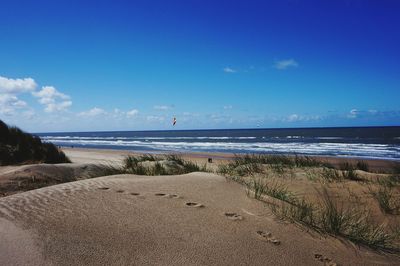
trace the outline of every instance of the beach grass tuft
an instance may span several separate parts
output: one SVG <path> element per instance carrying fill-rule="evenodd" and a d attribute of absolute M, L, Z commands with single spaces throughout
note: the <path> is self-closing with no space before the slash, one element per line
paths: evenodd
<path fill-rule="evenodd" d="M 322 178 L 330 182 L 335 181 L 341 181 L 343 180 L 343 176 L 338 170 L 324 167 L 322 170 L 321 175 Z"/>
<path fill-rule="evenodd" d="M 363 161 L 358 161 L 356 165 L 356 167 L 359 171 L 360 170 L 367 172 L 369 171 L 369 166 L 367 162 Z"/>
<path fill-rule="evenodd" d="M 398 184 L 393 182 L 391 176 L 387 177 L 380 180 L 378 178 L 378 188 L 374 190 L 375 189 L 369 189 L 371 194 L 377 201 L 382 212 L 386 214 L 399 214 L 400 207 L 400 203 L 397 201 L 398 195 L 396 198 L 395 193 L 395 186 Z"/>
<path fill-rule="evenodd" d="M 271 205 L 272 210 L 279 218 L 284 219 L 301 224 L 318 232 L 332 235 L 342 237 L 351 241 L 354 243 L 364 245 L 377 250 L 396 253 L 400 251 L 399 242 L 399 234 L 398 234 L 383 224 L 375 224 L 369 220 L 369 214 L 366 210 L 359 207 L 346 208 L 342 205 L 338 205 L 329 194 L 324 187 L 321 194 L 322 202 L 318 205 L 313 204 L 303 199 L 298 199 L 289 204 L 285 201 L 280 205 Z"/>
<path fill-rule="evenodd" d="M 312 167 L 320 167 L 324 166 L 329 167 L 325 163 L 313 158 L 305 156 L 299 156 L 297 155 L 293 156 L 281 155 L 259 154 L 247 154 L 245 155 L 236 155 L 232 161 L 225 165 L 219 166 L 218 172 L 225 175 L 232 175 L 249 176 L 257 174 L 265 174 L 265 170 L 268 168 L 280 177 L 284 177 L 288 170 L 291 170 L 297 167 L 301 168 Z"/>

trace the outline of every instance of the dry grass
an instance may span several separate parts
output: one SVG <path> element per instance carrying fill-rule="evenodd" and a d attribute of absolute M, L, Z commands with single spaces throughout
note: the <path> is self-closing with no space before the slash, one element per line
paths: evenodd
<path fill-rule="evenodd" d="M 357 244 L 364 245 L 377 250 L 397 253 L 400 251 L 399 240 L 399 234 L 389 228 L 383 224 L 374 224 L 369 218 L 369 213 L 364 209 L 358 207 L 346 208 L 343 204 L 339 205 L 332 198 L 324 187 L 320 195 L 322 200 L 319 204 L 313 204 L 307 201 L 303 198 L 297 200 L 290 204 L 286 202 L 279 205 L 272 205 L 273 212 L 279 217 L 302 225 L 312 229 L 320 233 L 324 233 L 345 238 Z"/>
<path fill-rule="evenodd" d="M 371 180 L 361 172 L 355 170 L 368 171 L 369 167 L 367 163 L 360 161 L 354 166 L 348 163 L 343 163 L 339 169 L 335 169 L 317 161 L 301 157 L 297 157 L 262 155 L 247 155 L 243 157 L 237 157 L 233 162 L 220 166 L 219 172 L 224 174 L 227 178 L 246 185 L 248 195 L 268 203 L 274 213 L 281 218 L 309 228 L 323 234 L 327 234 L 346 239 L 354 243 L 367 246 L 374 249 L 389 252 L 400 252 L 400 229 L 391 228 L 383 223 L 384 219 L 373 220 L 367 202 L 372 201 L 371 197 L 366 198 L 355 191 L 362 191 L 362 186 L 370 184 Z M 399 208 L 395 205 L 399 196 L 393 192 L 398 190 L 400 179 L 396 174 L 381 179 L 379 188 L 374 195 L 384 213 L 395 214 Z M 292 184 L 304 184 L 307 180 L 311 181 L 310 186 L 322 187 L 317 193 L 313 193 L 311 198 L 298 197 L 287 187 L 294 180 L 284 178 L 290 170 L 294 179 L 301 178 Z M 330 187 L 335 188 L 335 197 L 331 197 L 332 192 Z M 305 173 L 306 180 L 299 173 Z M 351 192 L 351 187 L 358 189 Z M 367 180 L 370 182 L 357 182 Z M 322 182 L 316 184 L 316 180 Z M 297 171 L 298 175 L 292 173 Z"/>
<path fill-rule="evenodd" d="M 394 215 L 396 214 L 400 214 L 400 202 L 398 202 L 398 195 L 395 190 L 397 185 L 397 179 L 394 179 L 392 175 L 387 178 L 379 179 L 378 180 L 377 188 L 369 188 L 369 191 L 371 194 L 377 201 L 382 212 L 386 214 L 390 214 Z"/>
<path fill-rule="evenodd" d="M 111 164 L 100 164 L 91 166 L 85 177 L 85 178 L 89 178 L 119 174 L 131 174 L 155 176 L 156 175 L 169 175 L 184 174 L 197 171 L 201 171 L 206 172 L 207 170 L 205 165 L 201 167 L 191 161 L 187 161 L 176 155 L 157 156 L 146 154 L 147 155 L 131 156 L 127 156 L 124 160 L 123 165 L 119 167 Z"/>

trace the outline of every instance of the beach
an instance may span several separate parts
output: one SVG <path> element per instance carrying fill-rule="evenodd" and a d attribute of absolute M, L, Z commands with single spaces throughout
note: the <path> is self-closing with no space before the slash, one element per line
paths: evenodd
<path fill-rule="evenodd" d="M 0 256 L 6 265 L 69 265 L 74 264 L 97 265 L 101 264 L 116 265 L 270 265 L 395 265 L 400 263 L 400 259 L 395 255 L 378 253 L 366 247 L 353 245 L 346 241 L 327 235 L 321 235 L 281 220 L 263 202 L 250 197 L 243 186 L 215 173 L 195 172 L 189 174 L 164 176 L 114 175 L 81 180 L 36 189 L 0 198 L 0 219 L 1 237 Z M 63 149 L 74 163 L 55 165 L 60 172 L 68 172 L 65 167 L 76 167 L 81 169 L 83 165 L 97 163 L 120 164 L 125 156 L 133 153 L 125 151 L 68 148 Z M 214 167 L 232 160 L 233 154 L 194 153 L 182 156 L 198 163 Z M 29 166 L 0 167 L 2 176 L 22 167 L 25 173 L 29 171 Z M 374 161 L 376 167 L 383 167 L 391 161 Z M 306 185 L 304 181 L 292 182 L 297 188 Z M 213 158 L 213 162 L 208 164 L 208 158 Z"/>
<path fill-rule="evenodd" d="M 143 151 L 130 151 L 124 150 L 104 149 L 82 148 L 77 148 L 63 147 L 62 149 L 68 157 L 70 157 L 74 163 L 121 163 L 125 156 L 130 155 L 135 155 L 146 154 L 149 152 Z M 236 155 L 232 153 L 212 152 L 194 152 L 178 153 L 171 151 L 167 152 L 161 153 L 158 154 L 170 153 L 171 154 L 179 154 L 184 158 L 195 162 L 199 164 L 206 164 L 210 167 L 215 167 L 215 166 L 233 159 Z M 312 157 L 337 166 L 346 162 L 355 163 L 359 161 L 363 161 L 367 162 L 370 168 L 375 171 L 384 171 L 392 167 L 397 161 L 381 159 L 370 159 L 349 157 L 321 156 L 312 156 Z M 214 164 L 208 164 L 208 158 L 212 158 Z M 239 153 L 238 156 L 245 155 Z"/>
<path fill-rule="evenodd" d="M 400 52 L 400 3 L 395 1 L 105 1 L 2 1 L 0 59 L 0 266 L 95 265 L 252 265 L 351 266 L 400 265 Z"/>

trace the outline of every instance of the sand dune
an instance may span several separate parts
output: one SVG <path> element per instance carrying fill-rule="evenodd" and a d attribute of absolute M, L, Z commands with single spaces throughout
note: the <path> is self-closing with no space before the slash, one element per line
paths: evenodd
<path fill-rule="evenodd" d="M 6 258 L 7 265 L 21 265 L 28 261 L 30 265 L 129 265 L 325 265 L 355 265 L 400 264 L 400 259 L 393 256 L 380 255 L 362 248 L 354 247 L 338 240 L 304 232 L 296 226 L 278 221 L 262 202 L 247 197 L 243 187 L 235 183 L 226 181 L 224 177 L 205 173 L 193 173 L 188 175 L 151 177 L 147 176 L 121 175 L 72 182 L 30 191 L 6 197 L 0 199 L 0 231 L 3 242 L 0 247 L 0 258 Z"/>

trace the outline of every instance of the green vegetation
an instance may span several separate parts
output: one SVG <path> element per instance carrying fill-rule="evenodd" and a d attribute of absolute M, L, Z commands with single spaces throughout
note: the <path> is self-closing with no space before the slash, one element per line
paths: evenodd
<path fill-rule="evenodd" d="M 255 154 L 249 154 L 242 156 L 236 155 L 232 161 L 225 165 L 220 166 L 218 172 L 222 174 L 245 176 L 264 173 L 267 168 L 271 169 L 273 172 L 282 177 L 287 171 L 287 169 L 292 169 L 296 167 L 320 167 L 324 166 L 328 167 L 328 165 L 313 158 L 305 156 L 295 156 L 277 155 Z"/>
<path fill-rule="evenodd" d="M 293 202 L 293 197 L 292 193 L 288 191 L 287 187 L 279 183 L 275 182 L 263 182 L 262 178 L 257 180 L 255 178 L 248 186 L 249 191 L 250 190 L 254 190 L 255 196 L 255 198 L 260 199 L 262 195 L 267 195 L 274 198 L 287 202 Z"/>
<path fill-rule="evenodd" d="M 382 212 L 386 213 L 387 214 L 399 214 L 400 207 L 400 203 L 396 201 L 395 192 L 395 185 L 396 187 L 398 181 L 397 179 L 393 180 L 394 178 L 393 176 L 389 176 L 389 177 L 381 179 L 378 179 L 378 188 L 374 190 L 370 188 L 370 192 L 372 195 L 377 201 Z"/>
<path fill-rule="evenodd" d="M 101 176 L 120 174 L 131 174 L 155 176 L 156 175 L 176 175 L 199 171 L 207 171 L 206 166 L 200 167 L 194 163 L 187 161 L 176 155 L 154 156 L 155 155 L 144 154 L 146 155 L 132 156 L 128 156 L 125 158 L 122 166 L 118 166 L 103 164 L 91 166 L 85 178 L 91 178 Z"/>
<path fill-rule="evenodd" d="M 66 155 L 53 144 L 49 143 L 43 143 L 40 138 L 24 132 L 18 128 L 9 126 L 0 120 L 0 165 L 5 165 L 27 163 L 36 163 L 40 162 L 47 163 L 69 163 L 70 161 Z"/>
<path fill-rule="evenodd" d="M 323 168 L 321 175 L 323 179 L 325 179 L 330 182 L 335 181 L 341 181 L 343 180 L 343 176 L 338 170 L 334 169 L 327 168 Z"/>
<path fill-rule="evenodd" d="M 346 179 L 354 181 L 360 181 L 362 180 L 357 174 L 355 171 L 356 170 L 350 169 L 352 170 L 344 171 L 343 170 L 342 175 L 344 179 Z"/>
<path fill-rule="evenodd" d="M 368 172 L 369 170 L 369 166 L 368 166 L 367 162 L 363 161 L 358 161 L 356 165 L 356 168 L 360 170 Z"/>
<path fill-rule="evenodd" d="M 312 229 L 322 234 L 327 234 L 347 239 L 357 244 L 365 245 L 371 248 L 389 252 L 400 252 L 400 229 L 397 230 L 383 224 L 374 223 L 370 214 L 361 198 L 356 194 L 349 191 L 349 197 L 346 201 L 339 204 L 336 199 L 329 194 L 326 186 L 323 186 L 322 192 L 318 192 L 318 196 L 311 201 L 307 198 L 297 196 L 286 187 L 284 182 L 291 182 L 285 178 L 289 170 L 295 178 L 302 175 L 294 175 L 295 168 L 306 168 L 298 172 L 304 172 L 308 180 L 314 181 L 343 182 L 341 186 L 345 186 L 345 181 L 362 181 L 362 172 L 358 174 L 356 170 L 368 171 L 369 167 L 366 162 L 360 161 L 355 165 L 348 163 L 343 163 L 338 170 L 329 165 L 307 157 L 272 155 L 246 155 L 242 157 L 237 157 L 231 162 L 219 167 L 219 173 L 224 174 L 228 179 L 233 180 L 246 186 L 248 195 L 262 201 L 268 203 L 274 213 L 279 217 Z M 399 175 L 393 174 L 379 180 L 379 188 L 372 193 L 385 213 L 396 214 L 400 208 L 396 202 L 397 186 L 400 182 Z M 284 178 L 279 182 L 279 178 Z"/>
<path fill-rule="evenodd" d="M 321 196 L 322 200 L 319 205 L 308 202 L 303 198 L 294 200 L 292 203 L 284 202 L 280 205 L 272 205 L 272 209 L 275 214 L 282 219 L 284 219 L 304 225 L 318 232 L 343 237 L 355 243 L 368 246 L 368 247 L 388 252 L 400 252 L 398 241 L 400 236 L 382 224 L 377 225 L 370 221 L 368 212 L 359 206 L 351 208 L 344 208 L 343 205 L 339 206 L 332 198 L 324 187 Z"/>

